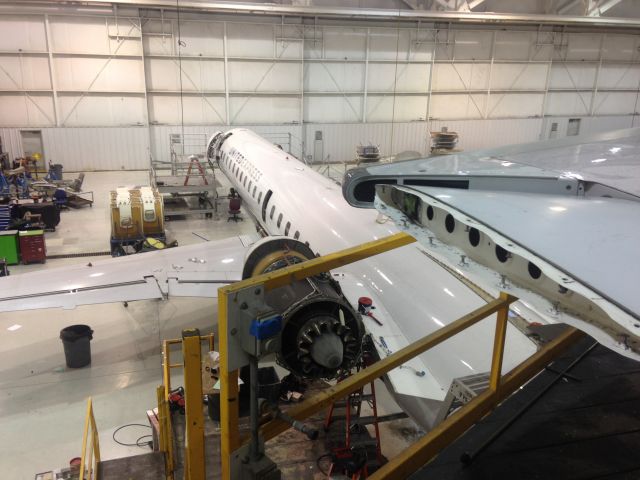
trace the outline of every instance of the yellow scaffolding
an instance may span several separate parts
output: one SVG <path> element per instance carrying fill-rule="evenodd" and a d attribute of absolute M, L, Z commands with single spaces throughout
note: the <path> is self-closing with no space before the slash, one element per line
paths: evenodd
<path fill-rule="evenodd" d="M 99 439 L 93 410 L 92 399 L 90 396 L 87 400 L 87 409 L 84 426 L 82 450 L 80 466 L 80 477 L 86 480 L 90 480 L 97 477 L 97 468 L 100 458 Z M 90 444 L 88 446 L 88 440 L 90 440 Z"/>
<path fill-rule="evenodd" d="M 172 339 L 163 341 L 163 385 L 157 388 L 159 435 L 160 451 L 165 452 L 165 471 L 167 480 L 174 480 L 175 463 L 173 433 L 169 404 L 169 398 L 171 390 L 171 369 L 184 368 L 185 424 L 185 463 L 184 461 L 185 480 L 203 480 L 205 475 L 204 440 L 204 421 L 202 407 L 201 348 L 201 342 L 208 342 L 209 352 L 214 350 L 214 334 L 200 336 L 193 331 L 184 331 L 182 339 Z M 182 345 L 183 363 L 171 364 L 171 345 Z"/>
<path fill-rule="evenodd" d="M 405 478 L 430 460 L 445 446 L 459 436 L 542 368 L 558 354 L 581 337 L 581 332 L 569 327 L 557 338 L 503 377 L 501 373 L 509 305 L 518 299 L 502 292 L 499 297 L 416 342 L 388 356 L 380 361 L 294 407 L 288 411 L 288 416 L 301 421 L 406 362 L 468 328 L 490 315 L 497 313 L 497 318 L 489 389 L 464 406 L 424 437 L 380 469 L 371 478 Z M 241 439 L 238 430 L 238 370 L 230 371 L 228 338 L 230 334 L 228 320 L 229 304 L 237 300 L 237 294 L 246 289 L 262 288 L 266 291 L 402 246 L 412 243 L 416 240 L 403 232 L 388 237 L 245 280 L 219 289 L 218 302 L 218 317 L 220 341 L 221 421 L 221 466 L 223 479 L 230 479 L 233 457 L 247 438 Z M 290 425 L 279 419 L 274 419 L 261 426 L 260 433 L 265 442 L 288 429 Z"/>

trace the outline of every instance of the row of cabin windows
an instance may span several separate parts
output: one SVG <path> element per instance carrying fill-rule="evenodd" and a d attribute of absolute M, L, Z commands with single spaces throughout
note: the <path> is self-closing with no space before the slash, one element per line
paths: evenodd
<path fill-rule="evenodd" d="M 285 226 L 284 235 L 288 237 L 291 227 L 291 222 L 288 221 Z M 277 228 L 280 228 L 282 223 L 283 218 L 283 214 L 281 213 L 280 213 L 277 220 Z M 275 204 L 271 209 L 269 216 L 272 220 L 275 212 Z M 298 232 L 297 229 L 294 235 L 294 239 L 298 240 L 300 236 L 299 230 Z"/>
<path fill-rule="evenodd" d="M 249 184 L 247 189 L 253 198 L 255 199 L 257 190 L 257 185 L 254 186 L 252 181 L 250 179 Z M 247 180 L 249 176 L 244 176 L 244 172 L 240 172 L 239 181 L 247 188 Z M 238 178 L 239 167 L 237 164 L 232 167 L 232 173 Z M 228 164 L 230 160 L 229 157 L 224 154 L 225 158 L 222 159 Z M 260 203 L 262 198 L 262 192 L 260 192 L 258 197 L 257 202 Z M 253 187 L 253 192 L 251 191 L 252 185 Z"/>
<path fill-rule="evenodd" d="M 248 175 L 244 177 L 244 172 L 240 172 L 239 180 L 243 185 L 243 186 L 247 187 L 247 181 Z M 252 182 L 253 181 L 249 181 L 248 190 L 254 199 L 256 194 L 257 189 L 257 185 L 253 187 L 253 192 L 251 192 Z M 284 231 L 284 235 L 287 236 L 289 235 L 291 227 L 291 222 L 287 222 Z M 280 228 L 282 223 L 283 218 L 283 214 L 280 213 L 277 220 L 277 228 Z M 237 164 L 233 166 L 232 171 L 235 176 L 238 177 L 239 167 Z M 272 220 L 275 213 L 275 204 L 271 209 L 269 217 Z M 296 240 L 298 240 L 300 236 L 300 232 L 296 230 L 293 237 Z M 262 192 L 259 192 L 257 203 L 260 204 L 262 199 Z M 224 161 L 228 164 L 230 161 L 230 157 L 225 155 Z M 309 246 L 309 242 L 305 242 L 306 245 Z"/>

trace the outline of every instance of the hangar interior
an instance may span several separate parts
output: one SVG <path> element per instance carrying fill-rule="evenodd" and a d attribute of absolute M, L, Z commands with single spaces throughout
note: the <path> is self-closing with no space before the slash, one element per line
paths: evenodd
<path fill-rule="evenodd" d="M 146 250 L 170 249 L 172 241 L 181 247 L 269 233 L 250 203 L 258 196 L 251 186 L 236 208 L 232 203 L 243 180 L 224 168 L 225 156 L 208 156 L 216 132 L 239 128 L 255 132 L 305 167 L 340 185 L 348 170 L 364 163 L 368 147 L 384 163 L 436 154 L 455 155 L 476 150 L 595 134 L 640 126 L 640 5 L 632 0 L 378 0 L 364 1 L 296 0 L 271 3 L 141 0 L 61 2 L 63 1 L 1 1 L 0 6 L 0 152 L 3 160 L 1 193 L 13 221 L 19 220 L 11 241 L 27 246 L 26 232 L 37 232 L 44 243 L 32 262 L 23 247 L 22 260 L 5 261 L 4 289 L 22 275 L 40 272 L 55 282 L 61 270 L 80 263 L 86 266 L 116 256 L 144 258 Z M 0 462 L 5 478 L 43 480 L 74 477 L 55 476 L 80 455 L 87 397 L 92 397 L 102 459 L 133 457 L 149 449 L 148 411 L 157 406 L 156 388 L 163 380 L 163 340 L 180 338 L 185 328 L 218 335 L 217 302 L 212 298 L 185 297 L 39 309 L 29 295 L 8 298 L 22 305 L 0 313 L 0 432 Z M 139 189 L 148 185 L 159 191 L 164 203 L 156 214 L 163 222 L 160 247 L 114 238 L 114 213 L 137 194 L 153 203 L 153 194 Z M 383 456 L 394 458 L 426 432 L 413 418 L 398 418 L 380 425 Z M 92 330 L 90 366 L 71 369 L 61 343 L 61 329 L 70 325 L 89 325 Z M 299 461 L 281 478 L 329 478 L 316 457 Z M 402 416 L 402 409 L 379 379 L 375 382 L 379 415 Z M 293 199 L 298 210 L 319 211 L 327 199 L 312 191 Z M 313 254 L 330 255 L 299 228 Z M 211 466 L 205 478 L 224 478 L 224 473 Z M 129 466 L 132 478 L 174 478 L 148 476 Z M 267 360 L 283 378 L 288 372 L 271 358 Z M 326 235 L 339 236 L 328 217 Z M 173 386 L 186 382 L 181 373 L 174 373 Z M 415 478 L 450 478 L 437 469 L 433 475 Z M 53 213 L 43 207 L 29 210 L 30 203 L 50 205 Z M 445 142 L 444 151 L 435 152 L 439 139 Z M 289 449 L 307 448 L 295 442 Z"/>

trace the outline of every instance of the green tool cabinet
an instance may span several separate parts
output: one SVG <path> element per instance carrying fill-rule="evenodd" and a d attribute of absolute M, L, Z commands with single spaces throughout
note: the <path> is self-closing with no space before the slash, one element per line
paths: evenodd
<path fill-rule="evenodd" d="M 14 265 L 19 263 L 18 244 L 18 230 L 8 230 L 6 231 L 0 231 L 0 258 L 5 258 L 8 265 Z"/>

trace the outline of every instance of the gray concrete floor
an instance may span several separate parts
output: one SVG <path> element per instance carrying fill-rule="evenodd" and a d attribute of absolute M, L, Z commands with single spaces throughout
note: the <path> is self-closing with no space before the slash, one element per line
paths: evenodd
<path fill-rule="evenodd" d="M 36 473 L 68 466 L 69 460 L 80 455 L 87 397 L 93 397 L 102 457 L 108 459 L 142 453 L 142 448 L 120 446 L 111 439 L 115 429 L 129 423 L 147 424 L 145 411 L 156 406 L 155 388 L 162 383 L 160 348 L 162 339 L 178 338 L 183 327 L 199 327 L 205 334 L 215 330 L 217 309 L 214 299 L 186 298 L 166 301 L 133 301 L 126 309 L 122 303 L 81 307 L 71 310 L 51 309 L 0 314 L 0 453 L 1 479 L 32 480 Z M 62 212 L 57 231 L 45 234 L 48 255 L 109 251 L 110 221 L 107 192 L 119 186 L 148 184 L 147 171 L 87 172 L 84 189 L 95 193 L 94 207 Z M 227 222 L 226 201 L 220 201 L 220 218 L 206 219 L 200 215 L 166 222 L 167 238 L 185 245 L 202 242 L 194 233 L 211 240 L 256 231 L 248 214 L 243 222 Z M 78 323 L 89 324 L 94 331 L 91 367 L 74 370 L 66 367 L 59 331 L 66 326 Z M 384 453 L 391 457 L 406 447 L 405 438 L 416 431 L 412 421 L 383 427 L 390 440 L 383 443 Z M 93 261 L 89 258 L 48 260 L 46 264 L 10 267 L 11 275 Z M 119 432 L 117 438 L 124 443 L 133 443 L 141 436 L 150 432 L 148 428 L 130 427 Z M 379 403 L 381 414 L 397 411 L 397 407 L 380 384 L 377 389 L 383 401 Z M 223 176 L 218 193 L 225 196 L 229 186 Z M 181 385 L 179 374 L 173 384 Z"/>
<path fill-rule="evenodd" d="M 71 458 L 80 456 L 86 397 L 93 396 L 102 457 L 113 458 L 140 453 L 141 448 L 120 446 L 112 440 L 113 430 L 127 423 L 147 423 L 145 412 L 156 404 L 155 389 L 162 382 L 160 348 L 162 338 L 178 338 L 183 327 L 198 327 L 205 332 L 211 332 L 216 324 L 216 302 L 212 299 L 187 298 L 167 301 L 148 301 L 132 302 L 127 309 L 121 303 L 81 307 L 71 310 L 51 309 L 0 314 L 0 432 L 0 456 L 1 478 L 16 480 L 32 480 L 35 473 L 67 466 Z M 63 211 L 58 229 L 45 235 L 48 255 L 109 251 L 110 221 L 107 193 L 118 186 L 148 184 L 148 173 L 144 171 L 87 173 L 84 188 L 95 193 L 95 205 L 91 208 Z M 220 219 L 206 219 L 201 215 L 166 222 L 167 239 L 177 239 L 181 245 L 203 242 L 193 232 L 211 240 L 256 231 L 253 223 L 247 215 L 243 222 L 227 222 L 225 201 L 220 202 Z M 59 330 L 75 323 L 89 324 L 94 331 L 91 367 L 75 370 L 66 368 Z M 45 265 L 10 266 L 11 276 L 38 269 L 49 269 L 108 257 L 80 258 L 48 260 Z M 150 429 L 132 426 L 119 432 L 118 439 L 131 444 Z M 228 191 L 227 179 L 221 178 L 220 196 Z M 18 324 L 20 328 L 7 330 Z"/>

